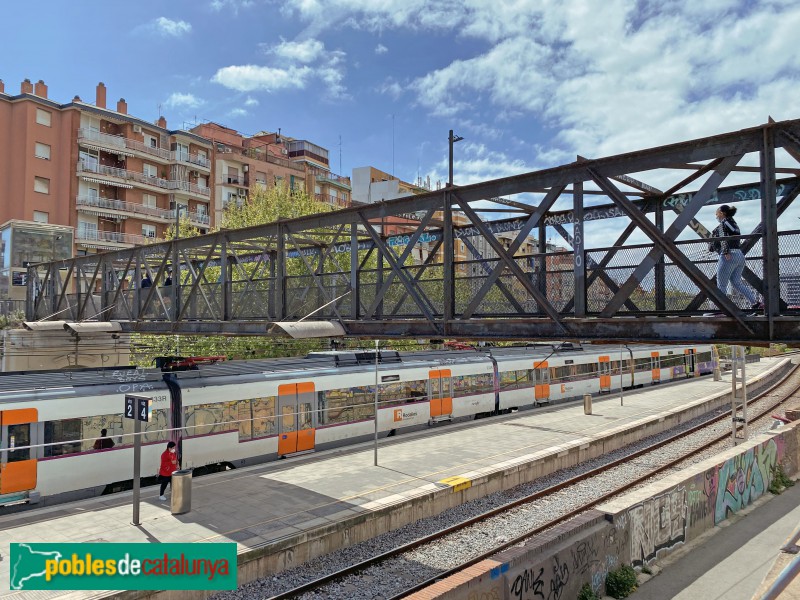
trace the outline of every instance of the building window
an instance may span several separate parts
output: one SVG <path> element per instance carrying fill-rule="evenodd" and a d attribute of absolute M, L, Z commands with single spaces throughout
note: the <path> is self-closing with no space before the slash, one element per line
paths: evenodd
<path fill-rule="evenodd" d="M 177 160 L 188 161 L 189 157 L 189 146 L 185 144 L 177 143 L 176 150 L 177 156 Z"/>
<path fill-rule="evenodd" d="M 49 145 L 37 142 L 35 144 L 35 157 L 47 160 L 50 160 L 50 154 L 51 148 Z"/>
<path fill-rule="evenodd" d="M 147 207 L 156 208 L 157 206 L 157 199 L 155 195 L 145 193 L 143 196 L 142 204 Z"/>
<path fill-rule="evenodd" d="M 208 177 L 204 176 L 198 176 L 197 181 L 197 186 L 201 188 L 207 188 L 208 186 Z"/>
<path fill-rule="evenodd" d="M 151 136 L 147 136 L 148 143 L 151 149 L 152 148 L 157 148 L 157 142 L 156 138 Z"/>
<path fill-rule="evenodd" d="M 34 191 L 45 194 L 49 194 L 50 180 L 46 178 L 40 177 L 35 177 Z"/>
<path fill-rule="evenodd" d="M 145 176 L 154 178 L 157 177 L 157 170 L 156 166 L 150 164 L 144 163 L 143 166 L 143 172 Z"/>
<path fill-rule="evenodd" d="M 206 205 L 204 204 L 197 204 L 196 208 L 197 210 L 196 211 L 198 215 L 206 215 L 208 214 L 207 210 L 208 210 Z"/>
<path fill-rule="evenodd" d="M 49 127 L 51 126 L 51 113 L 48 111 L 38 108 L 36 110 L 36 123 Z"/>
<path fill-rule="evenodd" d="M 97 172 L 99 165 L 99 152 L 95 150 L 90 150 L 80 149 L 79 153 L 79 157 L 80 161 L 85 169 Z"/>
<path fill-rule="evenodd" d="M 49 223 L 49 213 L 45 212 L 37 211 L 33 211 L 33 218 L 34 222 L 43 223 Z"/>
<path fill-rule="evenodd" d="M 156 228 L 154 225 L 142 224 L 142 234 L 144 237 L 155 238 L 156 236 Z"/>

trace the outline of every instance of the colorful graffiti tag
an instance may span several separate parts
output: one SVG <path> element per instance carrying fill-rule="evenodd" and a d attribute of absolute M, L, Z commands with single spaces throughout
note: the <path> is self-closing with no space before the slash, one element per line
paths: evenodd
<path fill-rule="evenodd" d="M 744 453 L 728 460 L 718 468 L 714 522 L 718 524 L 726 519 L 730 514 L 735 513 L 762 496 L 768 489 L 773 477 L 773 471 L 782 458 L 783 452 L 782 444 L 774 438 L 751 449 Z"/>

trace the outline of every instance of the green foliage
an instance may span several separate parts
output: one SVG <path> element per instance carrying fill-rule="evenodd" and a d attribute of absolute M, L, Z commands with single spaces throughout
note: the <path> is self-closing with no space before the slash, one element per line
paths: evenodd
<path fill-rule="evenodd" d="M 593 591 L 589 583 L 585 583 L 581 588 L 577 597 L 577 600 L 600 600 L 600 596 Z"/>
<path fill-rule="evenodd" d="M 7 315 L 0 315 L 0 329 L 8 329 L 19 328 L 25 319 L 25 314 L 21 311 L 12 311 Z"/>
<path fill-rule="evenodd" d="M 182 239 L 200 235 L 200 230 L 190 222 L 184 211 L 181 213 L 178 225 L 179 238 Z M 175 223 L 173 222 L 168 228 L 164 235 L 164 239 L 171 240 L 175 238 Z"/>
<path fill-rule="evenodd" d="M 794 486 L 795 482 L 786 474 L 782 464 L 778 464 L 771 469 L 772 475 L 772 480 L 768 489 L 772 494 L 776 495 L 781 493 L 788 488 Z"/>
<path fill-rule="evenodd" d="M 332 212 L 332 206 L 319 202 L 308 196 L 305 192 L 293 191 L 283 187 L 264 188 L 260 186 L 254 186 L 251 190 L 247 201 L 240 206 L 230 202 L 223 213 L 220 229 L 235 229 L 259 225 L 285 219 L 292 219 L 315 213 Z"/>
<path fill-rule="evenodd" d="M 652 574 L 652 570 L 650 569 L 648 565 L 644 564 L 642 568 L 642 572 L 646 574 L 650 575 Z"/>
<path fill-rule="evenodd" d="M 608 573 L 605 583 L 606 587 L 606 593 L 616 599 L 620 599 L 628 597 L 637 588 L 637 578 L 636 571 L 629 565 L 622 565 L 621 567 Z"/>

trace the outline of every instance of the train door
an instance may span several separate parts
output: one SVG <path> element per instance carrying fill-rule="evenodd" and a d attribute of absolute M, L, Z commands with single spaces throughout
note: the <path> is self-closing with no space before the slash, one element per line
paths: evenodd
<path fill-rule="evenodd" d="M 534 378 L 535 404 L 542 403 L 548 403 L 550 400 L 550 373 L 547 361 L 541 361 L 543 362 L 534 363 Z"/>
<path fill-rule="evenodd" d="M 600 393 L 610 393 L 611 389 L 611 367 L 610 356 L 599 356 L 599 371 Z"/>
<path fill-rule="evenodd" d="M 651 374 L 651 383 L 653 384 L 660 383 L 660 364 L 659 353 L 654 351 L 655 352 L 651 352 L 650 362 Z"/>
<path fill-rule="evenodd" d="M 278 385 L 279 436 L 278 452 L 280 456 L 313 450 L 315 446 L 315 416 L 316 398 L 315 385 L 311 382 Z"/>
<path fill-rule="evenodd" d="M 38 443 L 34 438 L 37 430 L 34 426 L 38 419 L 38 409 L 18 409 L 12 410 L 0 411 L 0 446 L 3 450 L 0 457 L 0 495 L 24 492 L 35 489 L 37 484 L 37 462 L 34 452 L 29 448 L 23 448 Z"/>
<path fill-rule="evenodd" d="M 430 417 L 435 420 L 440 419 L 449 418 L 452 414 L 451 370 L 447 369 L 429 371 L 429 377 L 431 386 Z"/>
<path fill-rule="evenodd" d="M 696 349 L 684 349 L 685 368 L 685 372 L 687 378 L 699 375 L 699 373 L 697 370 L 697 362 Z"/>

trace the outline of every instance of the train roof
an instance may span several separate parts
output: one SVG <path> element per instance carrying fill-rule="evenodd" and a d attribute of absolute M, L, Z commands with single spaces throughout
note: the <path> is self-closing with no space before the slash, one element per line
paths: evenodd
<path fill-rule="evenodd" d="M 354 370 L 375 363 L 375 350 L 313 352 L 304 357 L 230 361 L 198 366 L 193 370 L 173 372 L 169 374 L 181 380 L 195 379 L 239 377 L 246 375 L 260 376 L 301 371 L 312 371 L 318 374 Z M 379 351 L 379 363 L 385 368 L 395 364 L 398 368 L 432 364 L 462 364 L 486 361 L 490 358 L 505 360 L 526 356 L 538 358 L 620 352 L 620 345 L 582 345 L 566 342 L 554 342 L 508 347 L 478 347 L 472 350 L 429 350 L 406 352 L 383 350 Z M 158 368 L 108 367 L 109 368 L 47 371 L 14 372 L 0 374 L 0 393 L 19 391 L 115 385 L 133 382 L 161 382 L 165 374 Z M 665 345 L 631 345 L 632 350 L 665 350 Z"/>
<path fill-rule="evenodd" d="M 157 382 L 162 380 L 162 375 L 159 369 L 143 369 L 135 367 L 123 367 L 115 368 L 109 367 L 98 369 L 56 370 L 50 371 L 28 371 L 12 372 L 0 374 L 0 392 L 11 392 L 21 390 L 32 390 L 101 385 L 111 385 L 134 381 Z"/>

